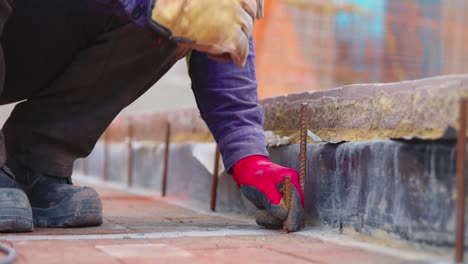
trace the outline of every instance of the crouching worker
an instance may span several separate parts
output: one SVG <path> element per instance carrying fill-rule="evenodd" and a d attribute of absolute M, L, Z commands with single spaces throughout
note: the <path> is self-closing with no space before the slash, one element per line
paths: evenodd
<path fill-rule="evenodd" d="M 89 154 L 102 133 L 120 111 L 140 96 L 164 75 L 176 62 L 190 53 L 189 68 L 193 91 L 201 114 L 219 144 L 225 166 L 231 171 L 235 180 L 245 196 L 259 208 L 257 224 L 269 228 L 280 228 L 284 223 L 289 231 L 298 231 L 303 211 L 303 198 L 297 171 L 277 165 L 268 160 L 263 129 L 263 111 L 258 102 L 254 58 L 254 46 L 250 35 L 254 20 L 262 16 L 263 0 L 159 0 L 151 2 L 144 0 L 74 0 L 66 1 L 0 0 L 0 104 L 19 102 L 0 133 L 0 232 L 21 232 L 32 231 L 34 227 L 63 227 L 96 226 L 102 224 L 102 209 L 100 197 L 94 189 L 72 185 L 71 177 L 74 160 Z M 293 184 L 290 210 L 286 207 L 283 195 L 286 178 Z"/>

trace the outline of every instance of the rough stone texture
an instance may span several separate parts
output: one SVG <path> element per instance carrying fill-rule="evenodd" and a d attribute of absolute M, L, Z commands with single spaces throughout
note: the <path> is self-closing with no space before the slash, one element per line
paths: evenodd
<path fill-rule="evenodd" d="M 458 102 L 461 97 L 468 97 L 468 75 L 450 75 L 418 80 L 384 84 L 360 84 L 350 85 L 328 90 L 314 92 L 294 94 L 265 99 L 261 101 L 265 111 L 265 129 L 274 131 L 278 134 L 284 136 L 290 136 L 297 133 L 299 126 L 300 103 L 308 103 L 308 117 L 307 121 L 309 129 L 325 140 L 334 141 L 356 141 L 411 137 L 426 139 L 453 139 L 457 128 L 458 108 Z M 145 140 L 164 141 L 167 122 L 171 123 L 172 141 L 180 143 L 190 141 L 212 142 L 213 138 L 196 108 L 189 108 L 163 112 L 130 114 L 118 116 L 111 125 L 107 132 L 106 138 L 111 141 L 121 141 L 129 136 L 133 132 L 132 137 L 139 140 Z"/>
<path fill-rule="evenodd" d="M 375 141 L 369 142 L 334 144 L 308 144 L 308 170 L 306 190 L 306 203 L 308 220 L 338 228 L 351 227 L 360 232 L 373 232 L 377 230 L 383 230 L 409 240 L 438 245 L 453 245 L 455 222 L 455 144 L 451 142 L 434 142 L 422 141 L 414 142 L 392 141 Z M 299 149 L 297 145 L 270 149 L 272 159 L 283 165 L 298 168 Z"/>
<path fill-rule="evenodd" d="M 309 102 L 308 113 L 308 128 L 322 138 L 332 141 L 356 141 L 411 137 L 426 139 L 453 139 L 455 135 L 453 128 L 457 129 L 458 107 L 458 102 L 460 98 L 468 96 L 468 75 L 452 75 L 419 80 L 385 84 L 364 84 L 350 85 L 335 89 L 308 93 L 294 94 L 262 100 L 266 117 L 265 129 L 274 131 L 285 136 L 290 135 L 298 130 L 297 118 L 300 110 L 300 103 Z"/>

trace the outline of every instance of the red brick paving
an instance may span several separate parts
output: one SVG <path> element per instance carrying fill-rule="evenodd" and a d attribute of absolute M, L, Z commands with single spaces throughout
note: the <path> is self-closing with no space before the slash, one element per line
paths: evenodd
<path fill-rule="evenodd" d="M 338 244 L 296 234 L 284 234 L 280 232 L 266 232 L 262 234 L 203 237 L 181 235 L 173 238 L 145 239 L 127 239 L 123 238 L 105 239 L 70 240 L 66 237 L 62 240 L 28 240 L 33 236 L 41 235 L 43 239 L 61 235 L 116 234 L 148 233 L 160 234 L 175 233 L 189 234 L 206 230 L 232 230 L 255 231 L 262 230 L 254 226 L 251 219 L 231 218 L 209 214 L 201 214 L 166 202 L 160 199 L 139 196 L 101 189 L 100 191 L 104 204 L 105 222 L 102 227 L 66 229 L 37 229 L 34 233 L 17 235 L 3 235 L 9 239 L 18 238 L 19 241 L 8 242 L 0 241 L 14 247 L 18 253 L 17 263 L 53 264 L 72 263 L 186 263 L 194 264 L 199 263 L 283 263 L 402 263 L 401 259 L 394 257 Z"/>
<path fill-rule="evenodd" d="M 282 235 L 276 236 L 250 236 L 206 238 L 178 238 L 151 240 L 129 240 L 125 239 L 113 240 L 48 241 L 23 241 L 10 243 L 15 247 L 19 254 L 17 263 L 99 263 L 166 263 L 170 262 L 179 263 L 285 263 L 345 263 L 370 263 L 401 263 L 399 259 L 348 247 L 339 246 L 335 244 L 297 236 L 286 238 Z M 291 240 L 295 241 L 291 245 Z"/>

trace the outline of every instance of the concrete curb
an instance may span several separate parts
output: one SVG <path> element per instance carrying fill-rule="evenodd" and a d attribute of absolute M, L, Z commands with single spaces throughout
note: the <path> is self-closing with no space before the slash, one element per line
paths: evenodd
<path fill-rule="evenodd" d="M 198 146 L 207 146 L 213 149 L 212 158 L 214 158 L 215 143 L 185 143 L 183 144 L 171 144 L 169 155 L 168 173 L 167 194 L 171 196 L 176 196 L 200 204 L 206 204 L 206 210 L 210 209 L 210 195 L 212 179 L 212 169 L 205 167 L 198 157 L 194 156 L 194 149 Z M 133 187 L 160 192 L 163 172 L 164 150 L 164 144 L 156 142 L 152 143 L 135 142 L 132 149 L 134 163 L 132 167 L 133 181 Z M 244 198 L 231 176 L 224 172 L 219 175 L 218 188 L 217 211 L 239 213 L 253 215 L 256 211 L 254 206 Z M 109 182 L 124 184 L 128 184 L 128 145 L 124 143 L 110 143 L 108 147 L 109 151 Z M 80 173 L 85 173 L 90 177 L 103 179 L 104 163 L 104 142 L 99 142 L 88 158 L 77 160 L 75 170 Z"/>
<path fill-rule="evenodd" d="M 450 141 L 371 141 L 337 144 L 308 144 L 308 170 L 306 190 L 307 223 L 326 225 L 336 229 L 351 228 L 358 232 L 373 233 L 382 231 L 407 240 L 442 246 L 452 246 L 454 241 L 455 215 L 455 143 Z M 211 180 L 212 174 L 192 153 L 197 144 L 208 144 L 214 149 L 214 143 L 172 144 L 169 158 L 168 195 L 175 195 L 200 204 L 205 204 L 209 209 Z M 161 189 L 163 150 L 162 144 L 137 144 L 133 149 L 134 161 L 133 171 L 135 187 L 157 191 Z M 219 176 L 217 210 L 221 212 L 232 212 L 253 215 L 256 209 L 242 196 L 230 175 L 224 173 Z M 111 154 L 110 175 L 109 182 L 127 183 L 127 151 L 126 144 L 111 144 L 109 148 Z M 286 166 L 298 169 L 299 145 L 292 145 L 269 149 L 272 160 Z M 99 143 L 87 161 L 90 174 L 102 179 L 103 163 L 103 144 Z M 83 164 L 82 159 L 76 167 L 79 171 Z"/>
<path fill-rule="evenodd" d="M 408 240 L 443 246 L 451 246 L 455 243 L 455 143 L 446 141 L 372 141 L 366 142 L 335 144 L 308 144 L 308 168 L 306 192 L 307 219 L 339 229 L 349 227 L 358 232 L 373 233 L 377 231 L 384 231 Z M 270 150 L 271 159 L 283 165 L 298 168 L 299 147 L 295 145 Z"/>

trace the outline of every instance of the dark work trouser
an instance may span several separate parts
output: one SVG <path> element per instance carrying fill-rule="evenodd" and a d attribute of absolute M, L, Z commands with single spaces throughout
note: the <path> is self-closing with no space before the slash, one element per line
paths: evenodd
<path fill-rule="evenodd" d="M 169 70 L 175 62 L 186 55 L 187 49 L 179 48 L 171 41 L 158 41 L 157 35 L 149 29 L 139 28 L 123 18 L 102 12 L 92 0 L 46 0 L 42 1 L 28 0 L 17 0 L 3 33 L 2 44 L 4 49 L 6 70 L 4 90 L 0 97 L 0 104 L 21 101 L 15 108 L 3 128 L 7 157 L 7 164 L 13 168 L 27 167 L 32 170 L 55 176 L 66 177 L 71 175 L 73 163 L 77 158 L 87 156 L 91 151 L 100 136 L 116 115 L 125 107 L 141 95 Z M 6 153 L 0 150 L 0 156 Z"/>
<path fill-rule="evenodd" d="M 4 26 L 7 20 L 11 13 L 11 2 L 6 0 L 0 0 L 0 38 L 1 40 L 3 34 L 2 34 Z M 0 44 L 0 97 L 1 95 L 4 87 L 5 71 L 5 66 L 2 46 Z M 0 130 L 0 167 L 5 163 L 6 159 L 6 152 L 3 133 Z"/>

